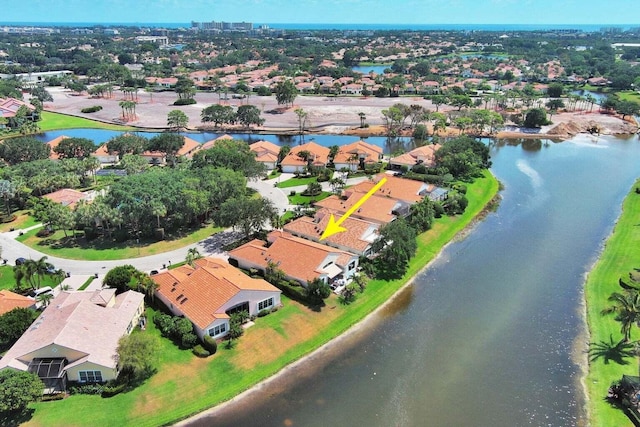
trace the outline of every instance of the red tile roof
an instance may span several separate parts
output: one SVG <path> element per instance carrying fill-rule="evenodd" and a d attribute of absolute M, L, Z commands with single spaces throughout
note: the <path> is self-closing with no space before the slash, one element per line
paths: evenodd
<path fill-rule="evenodd" d="M 159 285 L 157 292 L 173 303 L 189 320 L 202 329 L 210 325 L 214 320 L 229 317 L 222 308 L 226 303 L 241 291 L 268 291 L 279 292 L 279 290 L 264 280 L 251 278 L 241 271 L 222 260 L 213 258 L 200 258 L 195 263 L 195 268 L 184 266 L 154 275 L 152 279 Z"/>
<path fill-rule="evenodd" d="M 427 184 L 423 182 L 397 177 L 387 174 L 379 174 L 372 180 L 366 181 L 349 188 L 343 192 L 348 196 L 352 196 L 353 192 L 360 193 L 366 193 L 370 190 L 383 178 L 388 179 L 385 183 L 375 194 L 375 195 L 409 203 L 414 203 L 423 199 L 424 195 L 420 194 L 427 188 Z"/>
<path fill-rule="evenodd" d="M 234 138 L 229 135 L 226 134 L 221 136 L 203 143 L 200 149 L 204 150 L 212 148 L 216 143 L 217 141 L 222 140 L 231 140 Z"/>
<path fill-rule="evenodd" d="M 72 209 L 74 208 L 77 203 L 81 200 L 87 200 L 87 194 L 73 189 L 64 188 L 56 191 L 45 195 L 43 197 L 53 201 L 53 202 L 62 204 L 63 206 L 67 206 Z"/>
<path fill-rule="evenodd" d="M 433 167 L 435 164 L 435 152 L 442 146 L 438 144 L 428 144 L 430 145 L 425 145 L 412 150 L 399 156 L 394 157 L 390 159 L 390 164 L 403 165 L 411 167 L 421 162 L 426 167 Z"/>
<path fill-rule="evenodd" d="M 291 277 L 308 282 L 327 272 L 323 270 L 323 265 L 331 254 L 336 257 L 335 264 L 344 266 L 357 255 L 308 240 L 296 237 L 288 233 L 276 229 L 269 234 L 268 240 L 272 244 L 266 248 L 267 242 L 259 240 L 254 240 L 229 252 L 231 257 L 247 261 L 266 269 L 269 261 L 276 263 L 281 270 Z"/>
<path fill-rule="evenodd" d="M 62 140 L 70 138 L 67 136 L 62 135 L 47 142 L 45 143 L 50 147 L 50 151 L 49 158 L 53 160 L 58 160 L 59 156 L 54 150 L 59 144 Z"/>
<path fill-rule="evenodd" d="M 24 296 L 15 293 L 8 290 L 0 290 L 0 315 L 4 314 L 16 308 L 27 308 L 32 306 L 35 302 L 34 300 Z"/>
<path fill-rule="evenodd" d="M 327 165 L 330 149 L 313 142 L 309 142 L 302 145 L 292 147 L 291 150 L 281 163 L 282 166 L 306 166 L 307 162 L 297 155 L 301 152 L 306 151 L 310 153 L 312 157 L 312 164 L 319 166 L 323 166 Z"/>
<path fill-rule="evenodd" d="M 342 224 L 346 231 L 334 234 L 323 241 L 328 245 L 341 247 L 349 249 L 359 253 L 364 253 L 371 244 L 377 235 L 376 231 L 380 225 L 376 223 L 366 221 L 351 216 L 345 220 Z M 336 221 L 340 218 L 343 212 L 333 211 L 326 209 L 321 209 L 316 214 L 314 218 L 304 216 L 292 221 L 284 226 L 284 230 L 290 233 L 318 242 L 328 223 L 331 214 L 334 214 Z"/>
<path fill-rule="evenodd" d="M 342 164 L 349 163 L 349 159 L 353 156 L 364 159 L 365 162 L 378 162 L 381 158 L 383 154 L 383 150 L 381 147 L 359 140 L 347 145 L 342 146 L 334 158 L 334 163 Z"/>
<path fill-rule="evenodd" d="M 398 207 L 398 201 L 394 199 L 374 194 L 355 212 L 351 215 L 355 218 L 358 218 L 380 224 L 386 224 L 391 222 L 397 217 L 391 212 Z M 346 200 L 334 195 L 324 199 L 315 203 L 314 206 L 328 209 L 336 213 L 340 216 L 345 213 L 356 203 L 362 198 L 363 193 L 356 191 L 350 191 Z"/>

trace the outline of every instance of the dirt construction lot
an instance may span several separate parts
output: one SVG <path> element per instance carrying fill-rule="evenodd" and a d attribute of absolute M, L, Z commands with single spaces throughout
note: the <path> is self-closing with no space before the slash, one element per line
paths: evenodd
<path fill-rule="evenodd" d="M 298 132 L 298 117 L 294 110 L 301 107 L 307 114 L 307 130 L 312 132 L 338 134 L 347 133 L 360 126 L 360 113 L 364 113 L 370 129 L 358 134 L 380 134 L 383 121 L 382 111 L 397 103 L 418 104 L 432 111 L 436 110 L 435 106 L 428 100 L 418 97 L 386 98 L 367 97 L 301 96 L 296 97 L 294 106 L 287 109 L 280 108 L 281 114 L 269 113 L 279 107 L 274 96 L 264 97 L 254 95 L 246 99 L 233 99 L 230 94 L 228 100 L 224 100 L 216 93 L 199 92 L 196 96 L 196 104 L 185 106 L 174 106 L 173 102 L 178 98 L 173 91 L 150 93 L 140 91 L 137 96 L 136 117 L 128 121 L 123 120 L 122 110 L 118 103 L 126 99 L 121 91 L 115 91 L 111 99 L 93 98 L 87 95 L 77 95 L 68 90 L 59 88 L 49 88 L 55 101 L 45 104 L 46 110 L 112 123 L 119 123 L 143 128 L 158 129 L 166 127 L 167 115 L 171 110 L 179 109 L 189 117 L 189 128 L 194 130 L 205 128 L 200 119 L 201 111 L 209 105 L 220 103 L 236 107 L 246 102 L 259 108 L 265 121 L 263 126 L 254 130 L 265 132 Z M 596 125 L 601 134 L 629 134 L 638 131 L 635 123 L 621 120 L 618 116 L 598 113 L 596 108 L 593 113 L 580 112 L 555 114 L 552 118 L 553 124 L 542 128 L 535 136 L 552 135 L 559 138 L 568 137 L 576 133 L 583 132 Z M 103 110 L 85 115 L 80 109 L 100 105 Z M 450 106 L 440 106 L 439 111 L 444 112 L 452 110 Z M 515 130 L 515 136 L 532 136 Z M 227 131 L 241 130 L 239 128 L 227 127 Z M 508 132 L 500 136 L 510 136 L 513 132 Z M 563 124 L 559 129 L 553 130 L 558 124 Z"/>

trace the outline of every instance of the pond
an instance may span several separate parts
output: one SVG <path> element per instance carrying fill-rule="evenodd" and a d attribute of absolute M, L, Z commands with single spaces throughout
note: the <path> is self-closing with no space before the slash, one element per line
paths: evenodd
<path fill-rule="evenodd" d="M 584 90 L 573 90 L 575 91 L 571 91 L 571 94 L 580 96 L 585 97 L 588 95 L 590 95 L 596 100 L 596 104 L 598 104 L 608 96 L 606 95 L 608 94 L 599 92 Z"/>

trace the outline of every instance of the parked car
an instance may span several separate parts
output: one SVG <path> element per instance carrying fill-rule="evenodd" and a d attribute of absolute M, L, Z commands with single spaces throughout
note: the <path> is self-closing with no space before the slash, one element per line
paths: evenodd
<path fill-rule="evenodd" d="M 35 298 L 43 294 L 53 294 L 53 291 L 51 287 L 47 286 L 30 291 L 29 295 Z"/>
<path fill-rule="evenodd" d="M 15 260 L 15 265 L 18 266 L 24 264 L 26 261 L 26 259 L 22 257 L 20 257 Z"/>

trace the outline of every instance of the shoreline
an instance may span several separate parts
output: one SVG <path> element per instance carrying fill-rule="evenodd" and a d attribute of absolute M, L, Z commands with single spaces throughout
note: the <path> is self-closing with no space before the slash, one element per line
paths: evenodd
<path fill-rule="evenodd" d="M 381 312 L 393 303 L 408 287 L 412 286 L 417 276 L 421 274 L 441 257 L 442 253 L 453 243 L 463 240 L 471 233 L 478 223 L 484 220 L 489 213 L 493 212 L 501 198 L 500 192 L 502 191 L 501 184 L 498 180 L 499 185 L 497 191 L 494 195 L 473 218 L 469 223 L 455 234 L 438 252 L 431 260 L 410 277 L 393 293 L 391 297 L 377 307 L 363 318 L 343 332 L 309 353 L 293 361 L 279 371 L 230 399 L 215 406 L 176 422 L 170 425 L 177 427 L 182 427 L 216 414 L 232 405 L 237 404 L 253 395 L 272 383 L 280 379 L 293 370 L 312 361 L 323 354 L 336 348 L 342 343 L 360 332 L 377 320 Z"/>
<path fill-rule="evenodd" d="M 124 120 L 118 103 L 123 97 L 117 92 L 112 98 L 93 98 L 86 95 L 75 96 L 65 89 L 51 90 L 54 101 L 46 103 L 43 111 L 95 121 L 99 123 L 133 127 L 138 131 L 157 131 L 167 128 L 166 119 L 168 113 L 173 110 L 183 111 L 188 117 L 187 131 L 220 133 L 279 134 L 299 134 L 299 119 L 294 109 L 302 109 L 307 113 L 309 121 L 304 130 L 305 134 L 314 133 L 344 135 L 351 135 L 355 137 L 386 136 L 382 112 L 395 104 L 418 105 L 430 111 L 439 111 L 431 101 L 422 97 L 378 98 L 374 97 L 344 96 L 335 97 L 302 95 L 296 97 L 294 105 L 284 109 L 276 101 L 274 96 L 254 97 L 250 104 L 259 106 L 265 121 L 260 127 L 248 128 L 237 125 L 215 128 L 201 121 L 200 113 L 206 106 L 220 103 L 214 93 L 197 92 L 197 103 L 186 107 L 174 106 L 175 92 L 162 92 L 153 95 L 153 101 L 146 96 L 140 96 L 135 115 L 131 120 Z M 615 135 L 638 133 L 638 123 L 632 119 L 624 120 L 618 115 L 580 110 L 558 112 L 552 116 L 552 124 L 541 127 L 538 133 L 531 133 L 508 130 L 482 136 L 497 138 L 522 138 L 567 139 L 579 133 L 586 133 L 595 128 L 600 135 Z M 439 131 L 437 136 L 457 136 L 462 132 L 453 125 L 443 131 Z M 81 109 L 97 105 L 104 108 L 94 113 L 82 113 Z M 438 108 L 441 113 L 457 112 L 454 107 L 445 105 Z M 223 104 L 233 107 L 242 106 L 241 100 L 231 100 Z M 268 114 L 273 110 L 280 110 L 280 114 Z M 433 126 L 427 123 L 432 135 Z M 364 114 L 366 118 L 360 119 L 359 114 Z"/>
<path fill-rule="evenodd" d="M 631 184 L 618 209 L 616 218 L 607 236 L 603 238 L 600 250 L 590 268 L 585 274 L 583 293 L 584 322 L 586 326 L 585 336 L 588 342 L 605 342 L 612 336 L 620 336 L 619 325 L 612 317 L 603 317 L 596 308 L 599 303 L 605 304 L 611 292 L 619 292 L 618 278 L 637 266 L 638 252 L 633 250 L 637 247 L 638 233 L 635 228 L 634 212 L 638 212 L 638 200 L 632 197 L 638 197 L 634 190 L 640 185 L 640 177 Z M 582 379 L 585 396 L 585 411 L 589 425 L 600 426 L 616 426 L 628 423 L 629 419 L 622 411 L 605 402 L 604 397 L 610 384 L 625 375 L 638 375 L 637 357 L 628 364 L 607 364 L 599 360 L 589 360 L 587 352 L 581 360 L 586 360 L 585 374 Z"/>

